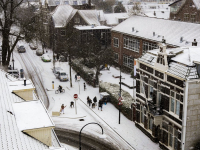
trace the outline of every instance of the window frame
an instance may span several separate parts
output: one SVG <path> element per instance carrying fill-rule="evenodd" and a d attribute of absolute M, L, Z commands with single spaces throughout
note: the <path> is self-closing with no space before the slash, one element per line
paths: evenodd
<path fill-rule="evenodd" d="M 157 44 L 145 41 L 143 41 L 142 48 L 142 52 L 143 54 L 150 50 L 157 49 L 159 48 Z"/>
<path fill-rule="evenodd" d="M 175 115 L 179 117 L 180 113 L 180 107 L 181 104 L 180 99 L 181 95 L 178 93 L 172 90 L 170 90 L 170 100 L 169 104 L 170 102 L 169 107 L 169 111 Z M 173 106 L 173 111 L 172 108 L 172 99 L 174 101 Z M 179 95 L 179 99 L 177 99 L 177 95 Z M 174 95 L 172 97 L 172 93 L 173 91 Z M 178 108 L 178 114 L 177 112 L 177 108 Z M 178 107 L 176 106 L 180 106 Z"/>
<path fill-rule="evenodd" d="M 114 61 L 118 63 L 119 61 L 119 54 L 118 53 L 114 53 Z"/>
<path fill-rule="evenodd" d="M 73 1 L 73 5 L 78 5 L 78 2 L 77 1 Z"/>
<path fill-rule="evenodd" d="M 123 44 L 123 48 L 125 48 L 133 51 L 139 53 L 140 49 L 140 41 L 138 39 L 130 37 L 125 36 L 123 39 L 124 43 Z"/>
<path fill-rule="evenodd" d="M 64 30 L 60 30 L 60 35 L 62 36 L 66 36 L 66 31 Z M 63 33 L 65 34 L 62 34 Z"/>
<path fill-rule="evenodd" d="M 134 67 L 134 58 L 131 57 L 124 54 L 123 57 L 123 65 L 129 68 L 133 69 Z M 131 64 L 131 62 L 132 62 L 132 63 Z"/>
<path fill-rule="evenodd" d="M 113 46 L 118 48 L 119 46 L 119 38 L 114 37 L 113 40 Z"/>
<path fill-rule="evenodd" d="M 80 23 L 80 17 L 75 17 L 74 19 L 74 23 Z"/>

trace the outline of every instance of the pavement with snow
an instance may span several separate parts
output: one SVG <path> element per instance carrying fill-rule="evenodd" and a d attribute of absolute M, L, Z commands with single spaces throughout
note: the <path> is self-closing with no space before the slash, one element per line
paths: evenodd
<path fill-rule="evenodd" d="M 93 122 L 99 123 L 103 127 L 106 140 L 116 145 L 121 149 L 132 149 L 131 146 L 138 150 L 158 150 L 160 149 L 158 144 L 153 142 L 137 128 L 133 122 L 129 120 L 121 113 L 121 124 L 118 123 L 119 119 L 119 111 L 111 104 L 103 105 L 103 111 L 101 111 L 96 107 L 93 109 L 87 105 L 87 95 L 92 99 L 96 96 L 98 101 L 100 99 L 99 88 L 94 88 L 86 84 L 87 89 L 84 92 L 83 83 L 85 82 L 82 78 L 80 82 L 75 82 L 75 79 L 74 79 L 76 72 L 72 70 L 72 80 L 73 88 L 70 87 L 70 82 L 60 82 L 55 76 L 52 71 L 53 66 L 53 62 L 43 62 L 40 57 L 35 54 L 36 51 L 30 49 L 27 43 L 21 42 L 26 48 L 27 52 L 19 55 L 31 55 L 33 61 L 37 68 L 41 73 L 43 83 L 45 88 L 48 89 L 47 92 L 50 102 L 49 113 L 56 126 L 57 127 L 64 128 L 72 130 L 80 131 L 82 127 L 88 123 Z M 112 77 L 112 75 L 119 75 L 119 70 L 112 67 L 108 70 L 101 71 L 100 81 L 114 83 L 119 84 L 119 78 Z M 101 129 L 96 125 L 89 125 L 84 128 L 82 132 L 99 136 L 101 135 Z M 68 62 L 56 62 L 55 65 L 57 67 L 61 67 L 69 76 L 69 67 Z M 57 117 L 52 116 L 52 111 L 59 112 L 62 104 L 67 105 L 65 109 L 65 113 Z M 123 82 L 133 85 L 133 79 L 127 74 L 122 73 Z M 16 61 L 20 59 L 16 50 L 14 53 L 15 62 L 15 66 L 21 69 L 23 65 L 21 61 Z M 77 115 L 75 108 L 70 108 L 70 102 L 74 101 L 73 94 L 78 94 L 79 98 L 76 102 L 77 108 Z M 55 91 L 60 84 L 65 90 L 65 93 L 55 94 Z M 132 96 L 134 91 L 122 85 L 122 89 L 127 90 Z M 48 50 L 48 55 L 52 58 L 53 54 L 52 50 Z M 69 150 L 77 149 L 76 148 L 69 146 Z M 52 81 L 54 81 L 54 90 L 52 87 Z M 84 121 L 79 121 L 80 117 L 84 119 Z M 80 86 L 80 92 L 78 91 Z M 27 69 L 23 68 L 25 71 Z M 127 141 L 127 143 L 123 141 Z"/>

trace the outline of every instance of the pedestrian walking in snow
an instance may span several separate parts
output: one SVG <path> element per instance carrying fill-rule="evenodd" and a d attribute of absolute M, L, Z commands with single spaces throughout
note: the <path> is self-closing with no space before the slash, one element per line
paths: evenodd
<path fill-rule="evenodd" d="M 75 74 L 75 83 L 77 80 L 77 74 Z"/>
<path fill-rule="evenodd" d="M 92 100 L 90 98 L 88 102 L 89 104 L 89 108 L 91 106 Z"/>
<path fill-rule="evenodd" d="M 95 103 L 92 103 L 92 108 L 95 108 Z"/>
<path fill-rule="evenodd" d="M 101 110 L 102 112 L 103 102 L 102 100 L 99 100 L 98 107 L 98 111 L 100 106 Z"/>
<path fill-rule="evenodd" d="M 84 82 L 84 92 L 86 89 L 86 84 Z"/>
<path fill-rule="evenodd" d="M 64 104 L 61 105 L 60 114 L 62 114 L 63 113 L 64 115 L 64 110 L 67 105 L 65 107 Z"/>
<path fill-rule="evenodd" d="M 97 104 L 97 100 L 96 95 L 93 99 L 94 104 L 97 105 L 96 102 Z"/>
<path fill-rule="evenodd" d="M 88 95 L 87 100 L 87 104 L 89 104 L 89 99 L 90 99 Z"/>
<path fill-rule="evenodd" d="M 74 102 L 72 101 L 71 100 L 70 105 L 71 108 L 74 107 Z"/>

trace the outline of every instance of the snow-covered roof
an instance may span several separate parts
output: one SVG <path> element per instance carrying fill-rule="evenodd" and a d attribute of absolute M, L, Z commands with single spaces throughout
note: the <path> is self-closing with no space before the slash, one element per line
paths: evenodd
<path fill-rule="evenodd" d="M 8 82 L 9 88 L 9 89 L 11 92 L 19 90 L 32 89 L 34 89 L 35 88 L 32 82 L 30 81 L 32 80 L 26 80 L 26 86 L 24 86 L 24 80 L 15 80 L 17 81 L 12 81 Z"/>
<path fill-rule="evenodd" d="M 15 116 L 16 117 L 17 125 L 20 131 L 22 131 L 30 129 L 35 129 L 47 127 L 53 127 L 55 126 L 53 122 L 49 116 L 47 111 L 45 107 L 40 100 L 35 100 L 37 101 L 32 101 L 16 103 L 13 103 L 13 107 Z"/>
<path fill-rule="evenodd" d="M 105 26 L 93 26 L 95 27 L 91 26 L 77 26 L 76 29 L 81 30 L 93 30 L 106 29 L 111 29 L 111 27 Z"/>
<path fill-rule="evenodd" d="M 49 7 L 50 6 L 56 6 L 60 4 L 61 4 L 76 5 L 77 4 L 78 5 L 83 5 L 84 4 L 83 1 L 86 1 L 84 2 L 88 3 L 88 0 L 50 0 L 46 0 Z M 42 3 L 43 5 L 45 2 L 45 0 L 43 0 Z M 74 3 L 76 1 L 77 3 L 76 4 Z"/>
<path fill-rule="evenodd" d="M 194 3 L 197 9 L 200 9 L 200 0 L 193 0 Z"/>
<path fill-rule="evenodd" d="M 104 14 L 107 25 L 115 25 L 119 24 L 119 19 L 125 19 L 129 18 L 129 17 L 128 13 L 112 13 L 108 14 Z"/>
<path fill-rule="evenodd" d="M 53 13 L 52 11 L 52 17 L 54 24 L 55 27 L 65 27 L 66 25 L 71 19 L 75 14 L 77 11 L 77 9 L 75 9 L 69 5 L 60 5 L 59 6 L 58 5 L 54 11 Z"/>
<path fill-rule="evenodd" d="M 194 62 L 198 61 L 199 63 L 200 53 L 200 47 L 193 46 L 188 48 L 184 47 L 178 48 L 166 49 L 166 52 L 168 56 L 173 55 L 175 56 L 171 58 L 172 62 L 171 60 L 169 66 L 168 71 L 166 72 L 184 79 L 195 79 L 200 77 L 198 76 L 196 66 Z M 157 55 L 159 51 L 159 49 L 154 49 L 156 50 L 151 50 L 139 58 L 138 60 L 149 65 L 154 66 L 156 62 L 157 58 Z"/>
<path fill-rule="evenodd" d="M 23 100 L 14 94 L 13 94 L 9 91 L 9 87 L 8 82 L 11 80 L 17 80 L 8 75 L 6 76 L 6 72 L 0 70 L 0 119 L 1 134 L 0 141 L 0 145 L 1 149 L 7 150 L 16 149 L 24 150 L 43 149 L 48 149 L 48 146 L 37 140 L 25 134 L 18 129 L 14 111 L 12 104 L 16 102 L 22 102 Z M 52 131 L 52 146 L 55 147 L 60 147 L 60 144 L 55 134 L 56 133 Z"/>
<path fill-rule="evenodd" d="M 97 10 L 99 21 L 106 21 L 105 16 L 103 10 Z"/>
<path fill-rule="evenodd" d="M 98 18 L 98 14 L 97 10 L 78 10 L 79 15 L 88 23 L 88 25 L 96 24 L 94 25 L 100 25 L 99 19 Z"/>
<path fill-rule="evenodd" d="M 152 41 L 158 42 L 162 41 L 163 36 L 165 40 L 168 45 L 179 46 L 183 46 L 181 47 L 187 46 L 191 46 L 194 39 L 198 42 L 200 42 L 200 24 L 176 21 L 153 18 L 138 16 L 132 16 L 112 29 L 112 31 L 119 32 L 137 37 L 143 38 Z M 134 32 L 132 32 L 132 28 L 134 28 Z M 155 36 L 153 36 L 153 32 L 155 32 Z"/>

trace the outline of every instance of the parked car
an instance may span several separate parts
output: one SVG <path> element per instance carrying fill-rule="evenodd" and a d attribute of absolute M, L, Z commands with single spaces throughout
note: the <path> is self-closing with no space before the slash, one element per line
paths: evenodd
<path fill-rule="evenodd" d="M 19 77 L 19 71 L 16 69 L 12 70 L 9 70 L 6 72 L 12 75 L 17 78 Z"/>
<path fill-rule="evenodd" d="M 19 46 L 17 50 L 18 50 L 19 53 L 25 53 L 26 51 L 25 47 L 21 45 L 22 46 Z"/>
<path fill-rule="evenodd" d="M 51 60 L 49 56 L 50 55 L 44 54 L 41 56 L 41 58 L 43 62 L 51 62 Z"/>
<path fill-rule="evenodd" d="M 36 42 L 34 41 L 29 43 L 29 47 L 33 50 L 36 50 L 38 47 Z"/>
<path fill-rule="evenodd" d="M 36 55 L 38 56 L 42 56 L 43 54 L 43 50 L 39 49 L 36 50 Z"/>
<path fill-rule="evenodd" d="M 67 72 L 59 71 L 58 74 L 57 78 L 61 81 L 69 81 L 68 74 L 65 73 Z"/>
<path fill-rule="evenodd" d="M 58 67 L 54 67 L 52 70 L 54 74 L 56 77 L 57 78 L 59 72 L 62 71 L 62 68 Z"/>

